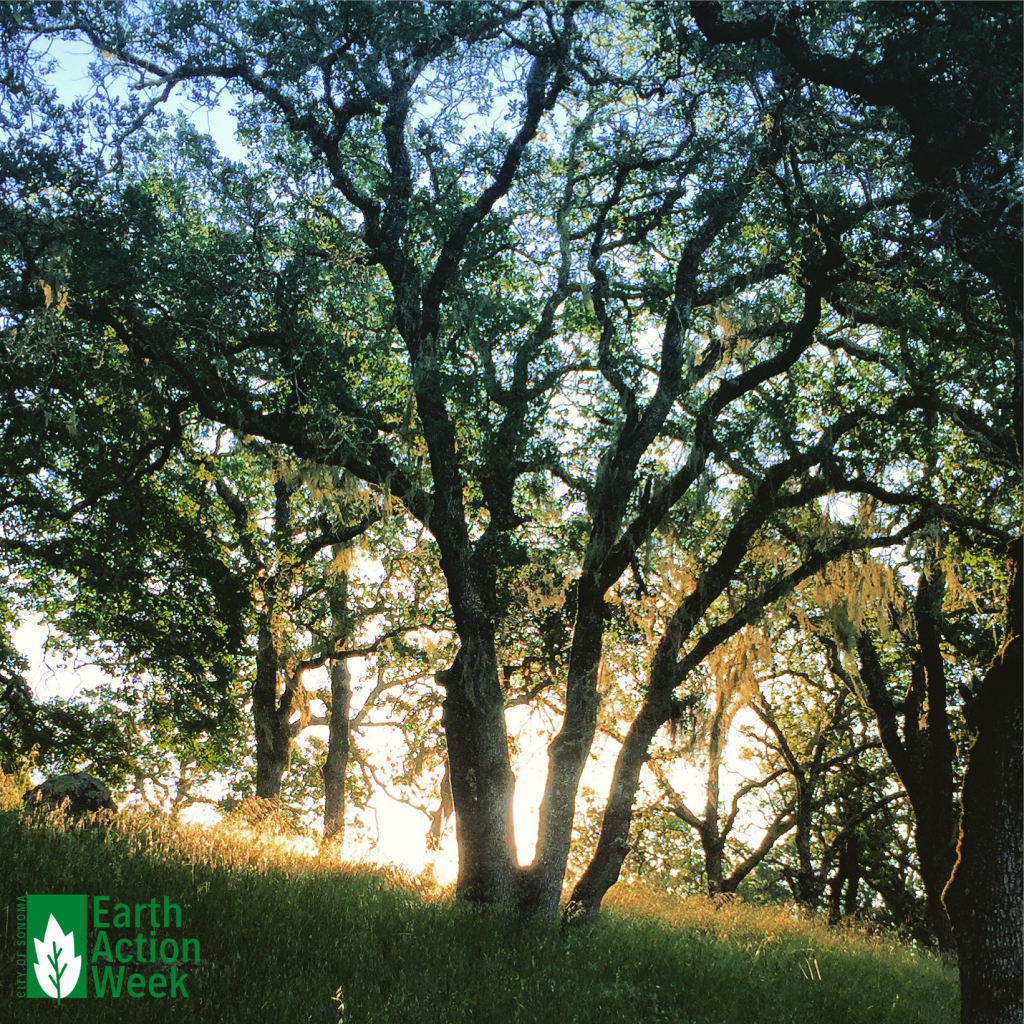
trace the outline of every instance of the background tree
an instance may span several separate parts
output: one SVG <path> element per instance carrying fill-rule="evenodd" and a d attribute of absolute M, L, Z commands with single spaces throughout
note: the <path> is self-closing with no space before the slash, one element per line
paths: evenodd
<path fill-rule="evenodd" d="M 458 6 L 300 5 L 147 9 L 129 21 L 117 4 L 18 9 L 14 28 L 90 39 L 140 88 L 105 115 L 131 166 L 91 222 L 131 225 L 94 236 L 88 275 L 73 258 L 56 313 L 69 330 L 112 340 L 163 407 L 191 408 L 239 437 L 258 436 L 307 462 L 353 473 L 429 531 L 444 574 L 459 650 L 444 671 L 446 751 L 460 839 L 460 895 L 473 900 L 517 900 L 522 911 L 555 912 L 564 880 L 582 769 L 594 742 L 602 693 L 597 681 L 612 606 L 635 590 L 657 593 L 667 574 L 645 564 L 645 550 L 660 529 L 676 532 L 692 583 L 650 612 L 648 633 L 631 636 L 643 674 L 637 714 L 625 732 L 595 854 L 569 902 L 590 919 L 624 863 L 642 764 L 707 657 L 831 561 L 857 548 L 893 546 L 935 520 L 996 543 L 1007 531 L 1020 448 L 1002 378 L 1019 379 L 1019 354 L 1007 340 L 978 249 L 922 227 L 914 175 L 925 106 L 907 108 L 907 125 L 887 125 L 877 95 L 809 86 L 801 79 L 897 68 L 896 49 L 922 56 L 947 25 L 922 13 L 908 28 L 882 12 L 857 26 L 841 9 L 820 4 L 806 23 L 835 52 L 853 36 L 863 55 L 825 60 L 801 41 L 801 8 L 756 10 L 736 29 L 713 7 L 494 5 Z M 517 634 L 569 654 L 550 661 L 565 708 L 553 742 L 534 864 L 515 863 L 503 656 L 517 651 Z M 252 165 L 229 165 L 201 146 L 177 192 L 147 170 L 154 156 L 146 122 L 179 86 L 205 105 L 222 84 L 234 97 Z M 994 485 L 996 516 L 971 517 L 962 480 L 938 492 L 931 482 L 940 436 Z M 1019 143 L 981 98 L 993 195 L 1014 196 L 999 146 Z M 867 494 L 879 504 L 877 525 L 821 510 L 837 494 Z M 514 584 L 545 575 L 560 615 L 542 617 Z M 911 77 L 942 110 L 952 94 L 931 58 Z M 12 314 L 34 323 L 47 308 L 43 294 L 22 288 L 8 300 Z M 83 252 L 79 223 L 65 215 L 47 251 Z M 1020 80 L 1000 65 L 992 94 L 1005 98 Z M 998 249 L 1016 230 L 999 221 L 990 240 Z M 18 198 L 13 210 L 34 224 L 32 204 Z M 946 331 L 941 355 L 930 344 L 932 326 Z M 706 39 L 750 42 L 740 54 Z M 488 87 L 469 95 L 467 71 Z M 984 30 L 964 52 L 983 53 Z"/>
<path fill-rule="evenodd" d="M 705 762 L 703 814 L 690 809 L 695 805 L 675 788 L 663 766 L 648 762 L 665 800 L 664 806 L 695 832 L 702 848 L 708 896 L 736 892 L 741 882 L 755 869 L 781 837 L 794 826 L 793 801 L 785 802 L 771 818 L 756 849 L 737 850 L 735 832 L 744 799 L 771 786 L 781 773 L 778 769 L 770 771 L 761 778 L 745 781 L 737 787 L 728 806 L 723 806 L 722 775 L 733 725 L 738 712 L 749 706 L 757 686 L 754 670 L 759 644 L 743 631 L 717 649 L 707 665 L 713 680 L 713 700 L 706 721 L 692 741 Z M 727 844 L 735 848 L 727 853 Z"/>

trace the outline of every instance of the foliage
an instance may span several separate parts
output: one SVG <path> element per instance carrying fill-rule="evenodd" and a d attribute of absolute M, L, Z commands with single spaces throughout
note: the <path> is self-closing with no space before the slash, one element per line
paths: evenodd
<path fill-rule="evenodd" d="M 663 735 L 720 716 L 737 693 L 804 749 L 765 767 L 803 789 L 799 897 L 814 903 L 825 889 L 829 850 L 890 774 L 866 753 L 870 726 L 854 707 L 859 681 L 838 689 L 844 655 L 879 645 L 894 688 L 908 651 L 929 687 L 949 812 L 953 787 L 943 658 L 963 667 L 994 652 L 992 592 L 994 556 L 1019 527 L 1020 325 L 1019 248 L 1019 58 L 993 50 L 996 29 L 1019 24 L 1019 13 L 985 6 L 981 29 L 954 5 L 850 11 L 847 5 L 310 4 L 12 6 L 4 15 L 9 73 L 25 77 L 23 104 L 63 123 L 88 110 L 68 140 L 9 130 L 1 237 L 11 282 L 3 296 L 9 364 L 0 389 L 11 478 L 2 548 L 23 587 L 60 619 L 67 636 L 165 677 L 172 719 L 199 727 L 253 662 L 259 792 L 270 796 L 311 713 L 301 676 L 364 617 L 380 696 L 408 744 L 391 775 L 405 784 L 439 763 L 437 683 L 443 690 L 443 750 L 460 827 L 460 894 L 473 902 L 515 901 L 524 914 L 558 911 L 584 768 L 602 727 L 619 751 L 595 847 L 569 900 L 571 916 L 592 920 L 625 862 L 644 766 L 672 751 Z M 534 863 L 521 869 L 514 855 L 508 706 L 535 702 L 557 717 Z M 85 39 L 97 52 L 87 97 L 69 103 L 45 92 L 43 45 Z M 181 93 L 210 114 L 228 96 L 245 158 L 230 160 L 188 122 L 158 109 Z M 379 591 L 326 559 L 328 538 L 355 528 L 394 575 Z M 831 681 L 808 696 L 781 682 L 796 671 L 820 678 L 799 644 L 812 635 L 835 645 Z M 770 672 L 781 701 L 754 686 L 771 657 L 769 634 L 787 647 Z M 832 785 L 850 752 L 863 772 L 856 790 Z M 902 573 L 919 575 L 914 625 Z M 362 482 L 359 499 L 336 488 L 340 474 Z M 792 801 L 780 781 L 775 815 Z"/>

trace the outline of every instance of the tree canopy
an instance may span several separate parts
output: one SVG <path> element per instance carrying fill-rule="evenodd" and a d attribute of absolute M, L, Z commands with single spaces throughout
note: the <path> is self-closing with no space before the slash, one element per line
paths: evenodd
<path fill-rule="evenodd" d="M 460 897 L 592 920 L 635 843 L 634 808 L 679 723 L 721 717 L 736 692 L 772 735 L 763 766 L 779 781 L 773 843 L 794 828 L 799 896 L 856 905 L 853 836 L 889 803 L 883 748 L 916 813 L 917 855 L 937 934 L 949 926 L 940 900 L 955 862 L 956 736 L 977 732 L 971 759 L 1001 764 L 1008 793 L 1020 771 L 1019 742 L 986 731 L 1021 711 L 1003 680 L 1019 659 L 1019 622 L 1006 612 L 1006 554 L 1019 534 L 1021 437 L 1020 102 L 1019 8 L 1006 4 L 496 3 L 9 4 L 4 11 L 3 258 L 3 539 L 14 604 L 33 595 L 75 639 L 139 658 L 197 706 L 246 675 L 236 655 L 250 642 L 257 743 L 275 714 L 291 732 L 299 666 L 342 662 L 348 645 L 404 636 L 400 660 L 426 665 L 443 694 L 443 744 L 458 830 Z M 556 715 L 533 863 L 517 863 L 507 707 L 543 698 Z M 362 623 L 337 555 L 371 529 L 366 553 L 429 550 L 420 572 L 445 605 L 420 617 L 400 585 Z M 601 734 L 619 746 L 596 842 L 567 892 L 582 773 Z M 92 48 L 91 88 L 71 99 L 47 65 L 75 40 Z M 173 103 L 233 118 L 242 155 L 230 160 Z M 705 816 L 674 804 L 708 849 L 724 842 L 711 775 Z M 1005 868 L 993 900 L 1020 876 L 1020 849 L 999 845 Z M 861 789 L 828 780 L 833 767 L 861 757 Z M 257 764 L 280 780 L 290 737 Z M 863 849 L 881 894 L 886 856 Z M 909 729 L 913 713 L 927 717 L 927 752 Z M 833 819 L 809 818 L 829 785 Z M 979 681 L 967 699 L 955 694 L 956 672 Z M 424 625 L 445 634 L 440 648 L 415 632 Z M 802 677 L 819 703 L 795 695 Z"/>

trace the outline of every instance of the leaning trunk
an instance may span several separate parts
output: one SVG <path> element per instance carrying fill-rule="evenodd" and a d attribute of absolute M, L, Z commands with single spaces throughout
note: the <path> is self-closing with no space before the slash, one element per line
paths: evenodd
<path fill-rule="evenodd" d="M 580 609 L 577 614 L 566 691 L 566 708 L 561 729 L 550 745 L 548 773 L 539 819 L 537 851 L 533 865 L 524 874 L 520 888 L 519 905 L 523 914 L 557 915 L 570 849 L 576 797 L 581 777 L 595 736 L 600 698 L 597 687 L 597 677 L 602 648 L 604 602 L 600 593 L 584 593 L 579 594 Z"/>
<path fill-rule="evenodd" d="M 633 807 L 641 770 L 651 742 L 658 729 L 669 718 L 670 706 L 667 699 L 654 703 L 648 698 L 626 736 L 616 764 L 610 794 L 603 818 L 598 846 L 588 867 L 574 889 L 566 909 L 566 920 L 587 924 L 596 921 L 604 896 L 618 879 L 622 865 L 629 851 L 629 833 L 633 815 Z"/>
<path fill-rule="evenodd" d="M 1021 681 L 1024 673 L 1021 632 L 1022 607 L 1021 538 L 1015 539 L 1009 558 L 1010 582 L 1005 641 L 985 676 L 968 718 L 975 732 L 963 785 L 957 863 L 943 897 L 954 929 L 959 957 L 962 1024 L 1018 1024 L 1024 1017 L 1021 992 L 1024 987 L 1021 892 L 1024 887 L 1024 772 L 1021 737 L 1024 726 L 1024 704 Z"/>

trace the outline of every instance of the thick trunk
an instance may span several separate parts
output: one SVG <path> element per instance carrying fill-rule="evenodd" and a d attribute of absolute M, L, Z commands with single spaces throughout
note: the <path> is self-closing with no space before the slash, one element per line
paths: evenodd
<path fill-rule="evenodd" d="M 811 844 L 813 808 L 810 793 L 811 788 L 805 779 L 797 778 L 798 790 L 794 842 L 798 860 L 795 898 L 805 906 L 812 909 L 817 907 L 821 890 L 820 882 L 814 867 Z"/>
<path fill-rule="evenodd" d="M 566 695 L 566 710 L 561 729 L 549 747 L 549 765 L 545 790 L 540 810 L 537 850 L 534 863 L 522 878 L 519 901 L 522 913 L 554 916 L 558 911 L 570 848 L 576 797 L 581 776 L 595 736 L 600 698 L 597 689 L 597 674 L 601 656 L 604 612 L 602 596 L 581 594 L 571 653 Z"/>
<path fill-rule="evenodd" d="M 283 715 L 279 706 L 277 653 L 269 627 L 261 624 L 258 636 L 258 646 L 256 658 L 256 676 L 253 688 L 253 715 L 256 744 L 256 794 L 258 798 L 273 799 L 279 798 L 283 776 L 288 767 L 291 744 L 293 735 L 288 715 Z"/>
<path fill-rule="evenodd" d="M 498 679 L 497 660 L 493 641 L 486 637 L 468 637 L 461 633 L 462 646 L 451 668 L 437 677 L 448 693 L 444 702 L 443 722 L 446 734 L 453 800 L 455 805 L 459 855 L 458 898 L 471 902 L 511 902 L 516 894 L 518 876 L 513 827 L 513 799 L 514 781 L 509 762 L 503 696 Z"/>
<path fill-rule="evenodd" d="M 451 668 L 436 674 L 437 682 L 446 689 L 443 716 L 459 851 L 458 899 L 476 903 L 511 903 L 515 898 L 519 872 L 513 835 L 513 780 L 504 714 L 504 696 L 499 680 L 494 628 L 497 556 L 503 534 L 514 525 L 495 493 L 503 488 L 487 486 L 493 500 L 492 520 L 475 545 L 471 542 L 464 505 L 462 468 L 456 448 L 455 430 L 447 410 L 431 337 L 409 322 L 403 331 L 411 354 L 417 408 L 430 456 L 433 486 L 430 528 L 437 542 L 460 646 Z M 495 472 L 504 487 L 515 477 Z"/>
<path fill-rule="evenodd" d="M 1024 770 L 1021 737 L 1024 726 L 1024 704 L 1021 681 L 1024 676 L 1021 631 L 1022 604 L 1021 538 L 1015 540 L 1010 555 L 1010 590 L 1004 643 L 987 673 L 969 715 L 975 734 L 962 790 L 960 832 L 955 869 L 944 896 L 956 939 L 960 967 L 962 1024 L 1016 1024 L 1024 1019 L 1022 992 L 1024 988 L 1021 893 L 1024 888 Z"/>
<path fill-rule="evenodd" d="M 701 830 L 700 836 L 705 860 L 708 894 L 713 896 L 726 891 L 724 876 L 724 839 L 718 835 L 717 828 L 712 827 L 706 830 Z"/>

